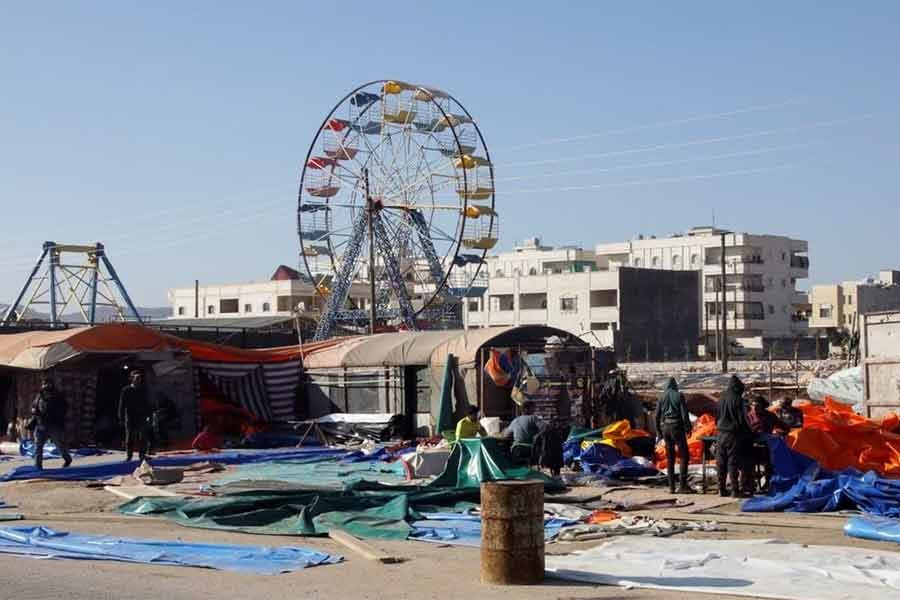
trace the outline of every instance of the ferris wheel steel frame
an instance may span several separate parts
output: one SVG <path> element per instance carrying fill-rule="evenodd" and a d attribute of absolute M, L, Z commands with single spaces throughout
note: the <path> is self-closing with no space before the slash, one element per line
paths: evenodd
<path fill-rule="evenodd" d="M 337 102 L 322 122 L 308 150 L 298 190 L 298 229 L 301 263 L 324 304 L 315 339 L 329 338 L 338 323 L 362 324 L 367 321 L 372 332 L 377 320 L 397 320 L 408 329 L 417 329 L 421 320 L 440 321 L 464 298 L 482 270 L 487 253 L 496 241 L 497 215 L 495 208 L 494 168 L 482 132 L 471 113 L 451 94 L 433 88 L 403 83 L 401 90 L 412 91 L 405 114 L 400 92 L 387 92 L 388 85 L 397 85 L 397 80 L 374 80 L 354 88 Z M 368 236 L 369 310 L 345 307 L 353 283 L 363 283 L 354 276 Z M 474 252 L 462 254 L 468 219 L 487 218 L 487 246 L 465 245 Z M 314 195 L 308 178 L 327 179 L 329 185 L 349 183 L 349 203 L 331 201 L 342 191 L 339 185 Z M 438 210 L 459 212 L 452 235 L 434 223 Z M 423 285 L 422 307 L 416 309 L 410 300 L 406 282 Z M 447 184 L 456 186 L 454 204 L 437 204 L 437 198 Z M 375 199 L 369 189 L 369 178 L 372 166 L 380 170 L 379 186 L 381 193 Z M 477 168 L 486 167 L 489 188 L 470 188 L 470 177 L 478 181 Z M 388 94 L 394 94 L 397 112 L 404 115 L 401 121 L 387 120 Z M 419 113 L 418 101 L 426 106 L 426 116 L 433 116 L 430 129 L 423 129 L 415 119 Z M 349 226 L 334 229 L 334 211 L 349 209 Z M 326 277 L 319 267 L 322 249 L 326 252 L 331 274 L 330 289 L 323 286 Z M 304 218 L 313 221 L 313 232 L 320 233 L 315 247 L 304 235 Z M 465 267 L 462 286 L 451 288 L 451 275 L 456 267 Z M 399 165 L 394 135 L 406 143 L 405 163 Z M 407 181 L 411 143 L 417 158 L 412 182 Z M 431 281 L 415 281 L 424 262 Z M 442 256 L 433 243 L 438 232 L 442 246 L 450 243 Z M 405 280 L 400 262 L 410 259 L 405 254 L 413 255 Z M 463 125 L 471 127 L 467 147 L 461 138 Z M 436 135 L 446 131 L 452 136 L 452 147 Z M 484 158 L 468 156 L 466 149 L 481 150 Z M 397 223 L 383 216 L 395 211 L 401 213 Z M 331 135 L 338 146 L 329 153 L 327 135 Z M 416 201 L 424 188 L 431 203 Z M 344 119 L 337 112 L 346 106 L 350 118 Z M 326 225 L 323 230 L 316 230 L 316 217 Z M 390 145 L 390 167 L 387 163 L 385 144 Z M 374 274 L 380 256 L 381 278 Z M 368 91 L 374 86 L 381 86 L 379 95 Z M 362 108 L 353 101 L 360 99 L 367 100 Z M 440 185 L 433 185 L 437 176 L 445 179 Z M 368 136 L 374 134 L 379 136 L 374 145 Z M 380 111 L 381 121 L 370 119 Z M 423 144 L 413 136 L 424 134 Z M 321 145 L 322 157 L 313 154 Z M 453 167 L 449 176 L 440 170 Z M 361 203 L 355 200 L 365 189 Z M 335 236 L 347 238 L 337 244 Z M 399 124 L 399 131 L 389 132 Z M 392 295 L 396 307 L 390 306 Z"/>

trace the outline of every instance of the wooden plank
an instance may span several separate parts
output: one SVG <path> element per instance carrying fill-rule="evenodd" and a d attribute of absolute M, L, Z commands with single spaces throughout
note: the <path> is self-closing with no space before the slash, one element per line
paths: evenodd
<path fill-rule="evenodd" d="M 358 554 L 364 558 L 385 564 L 389 564 L 401 562 L 399 558 L 388 555 L 360 539 L 344 531 L 337 529 L 333 529 L 328 532 L 329 538 L 337 542 Z"/>
<path fill-rule="evenodd" d="M 126 499 L 131 500 L 138 497 L 170 497 L 182 495 L 160 488 L 143 485 L 138 485 L 134 486 L 104 486 L 104 490 Z"/>

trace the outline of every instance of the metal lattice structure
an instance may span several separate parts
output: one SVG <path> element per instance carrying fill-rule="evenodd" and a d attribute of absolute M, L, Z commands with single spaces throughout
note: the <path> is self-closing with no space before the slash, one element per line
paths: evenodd
<path fill-rule="evenodd" d="M 87 324 L 97 324 L 98 308 L 110 308 L 119 320 L 143 322 L 107 255 L 103 244 L 85 245 L 60 244 L 48 241 L 43 244 L 42 252 L 25 284 L 13 303 L 6 311 L 0 325 L 12 325 L 26 320 L 30 310 L 45 309 L 49 316 L 49 324 L 54 327 L 65 322 L 64 316 L 73 313 Z M 70 256 L 79 256 L 81 260 L 70 260 Z"/>
<path fill-rule="evenodd" d="M 454 98 L 444 90 L 393 80 L 379 80 L 362 85 L 345 96 L 325 118 L 309 149 L 300 182 L 298 220 L 301 271 L 305 271 L 324 303 L 315 339 L 327 339 L 339 324 L 374 328 L 376 323 L 413 329 L 444 326 L 464 297 L 484 292 L 473 288 L 487 252 L 497 244 L 499 220 L 495 210 L 494 170 L 484 139 L 471 114 Z M 347 304 L 355 286 L 354 298 L 369 297 L 369 310 Z"/>

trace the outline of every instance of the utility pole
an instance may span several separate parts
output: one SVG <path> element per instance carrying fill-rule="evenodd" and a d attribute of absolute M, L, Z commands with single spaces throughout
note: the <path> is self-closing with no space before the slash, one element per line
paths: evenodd
<path fill-rule="evenodd" d="M 369 268 L 370 290 L 370 319 L 369 334 L 374 335 L 377 315 L 376 294 L 375 269 L 375 250 L 373 229 L 374 213 L 375 208 L 370 194 L 368 169 L 364 167 L 363 172 L 364 177 L 368 219 L 369 251 Z"/>
<path fill-rule="evenodd" d="M 723 231 L 721 235 L 721 270 L 723 306 L 722 315 L 722 352 L 721 356 L 722 366 L 722 373 L 728 373 L 728 350 L 727 321 L 726 283 L 726 235 Z M 735 310 L 737 313 L 737 305 L 735 302 Z"/>

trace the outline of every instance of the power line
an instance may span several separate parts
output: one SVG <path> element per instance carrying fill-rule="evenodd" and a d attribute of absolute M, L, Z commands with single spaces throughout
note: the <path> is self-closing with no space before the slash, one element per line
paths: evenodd
<path fill-rule="evenodd" d="M 756 105 L 730 111 L 700 115 L 671 120 L 660 121 L 601 132 L 546 140 L 518 145 L 507 148 L 509 150 L 515 150 L 540 146 L 577 141 L 650 129 L 715 119 L 780 108 L 793 105 L 803 104 L 807 101 L 803 99 L 791 99 L 785 101 L 762 105 Z"/>

